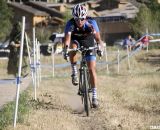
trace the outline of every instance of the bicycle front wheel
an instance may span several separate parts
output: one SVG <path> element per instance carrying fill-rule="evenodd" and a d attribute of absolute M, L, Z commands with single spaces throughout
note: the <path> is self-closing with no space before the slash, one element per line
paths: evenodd
<path fill-rule="evenodd" d="M 83 83 L 84 87 L 83 85 L 84 89 L 83 87 L 84 93 L 84 108 L 87 115 L 88 117 L 89 115 L 89 90 L 88 92 L 89 88 L 88 79 L 87 71 L 85 68 L 84 73 L 84 85 Z"/>

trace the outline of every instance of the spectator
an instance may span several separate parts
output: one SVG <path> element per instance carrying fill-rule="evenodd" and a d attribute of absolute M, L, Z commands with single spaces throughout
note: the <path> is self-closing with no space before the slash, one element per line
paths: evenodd
<path fill-rule="evenodd" d="M 149 44 L 149 40 L 153 39 L 153 37 L 148 35 L 147 35 L 143 37 L 135 44 L 134 49 L 135 47 L 135 49 L 139 47 L 144 48 L 146 48 Z"/>
<path fill-rule="evenodd" d="M 10 34 L 9 47 L 10 51 L 8 64 L 7 68 L 8 72 L 8 74 L 13 74 L 15 77 L 18 76 L 19 61 L 20 57 L 20 48 L 21 32 L 21 23 L 18 22 L 14 24 L 12 30 Z M 28 70 L 27 58 L 28 54 L 27 51 L 27 47 L 25 43 L 24 42 L 23 57 L 22 64 L 22 68 L 21 75 L 24 77 L 28 75 L 27 68 Z"/>
<path fill-rule="evenodd" d="M 130 52 L 132 49 L 133 44 L 134 46 L 134 40 L 131 35 L 128 35 L 127 38 L 124 39 L 123 44 L 123 48 L 126 49 L 127 49 L 127 45 Z"/>

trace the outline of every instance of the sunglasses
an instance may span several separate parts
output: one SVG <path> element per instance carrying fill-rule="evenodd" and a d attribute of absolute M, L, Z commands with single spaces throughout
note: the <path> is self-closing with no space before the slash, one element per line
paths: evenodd
<path fill-rule="evenodd" d="M 76 18 L 73 20 L 78 21 L 84 21 L 86 19 L 84 18 Z"/>

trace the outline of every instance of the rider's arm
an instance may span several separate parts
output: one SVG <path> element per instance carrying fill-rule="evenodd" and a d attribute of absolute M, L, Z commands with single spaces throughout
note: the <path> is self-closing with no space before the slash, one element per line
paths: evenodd
<path fill-rule="evenodd" d="M 95 39 L 98 45 L 102 46 L 103 48 L 103 43 L 101 39 L 100 33 L 98 32 L 96 32 L 95 35 Z"/>
<path fill-rule="evenodd" d="M 72 26 L 70 21 L 68 21 L 65 28 L 65 32 L 64 43 L 64 47 L 69 47 L 70 45 L 71 40 L 71 36 Z"/>
<path fill-rule="evenodd" d="M 103 43 L 101 39 L 99 28 L 96 21 L 94 20 L 92 20 L 91 23 L 94 29 L 94 35 L 95 39 L 98 44 L 99 45 L 103 47 Z"/>
<path fill-rule="evenodd" d="M 71 37 L 71 33 L 69 32 L 67 33 L 65 33 L 64 42 L 64 47 L 69 47 L 70 45 Z"/>

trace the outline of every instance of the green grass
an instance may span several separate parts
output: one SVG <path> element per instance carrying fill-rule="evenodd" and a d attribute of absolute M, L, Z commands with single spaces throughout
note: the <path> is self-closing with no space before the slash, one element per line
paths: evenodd
<path fill-rule="evenodd" d="M 15 106 L 15 101 L 13 101 L 9 103 L 3 106 L 3 107 L 0 111 L 0 130 L 4 130 L 4 128 L 13 123 L 14 116 Z M 18 121 L 16 122 L 22 123 L 24 121 L 25 117 L 26 114 L 29 113 L 30 104 L 29 101 L 29 97 L 30 97 L 28 92 L 26 91 L 24 91 L 24 92 L 20 94 L 19 102 L 18 111 Z"/>

